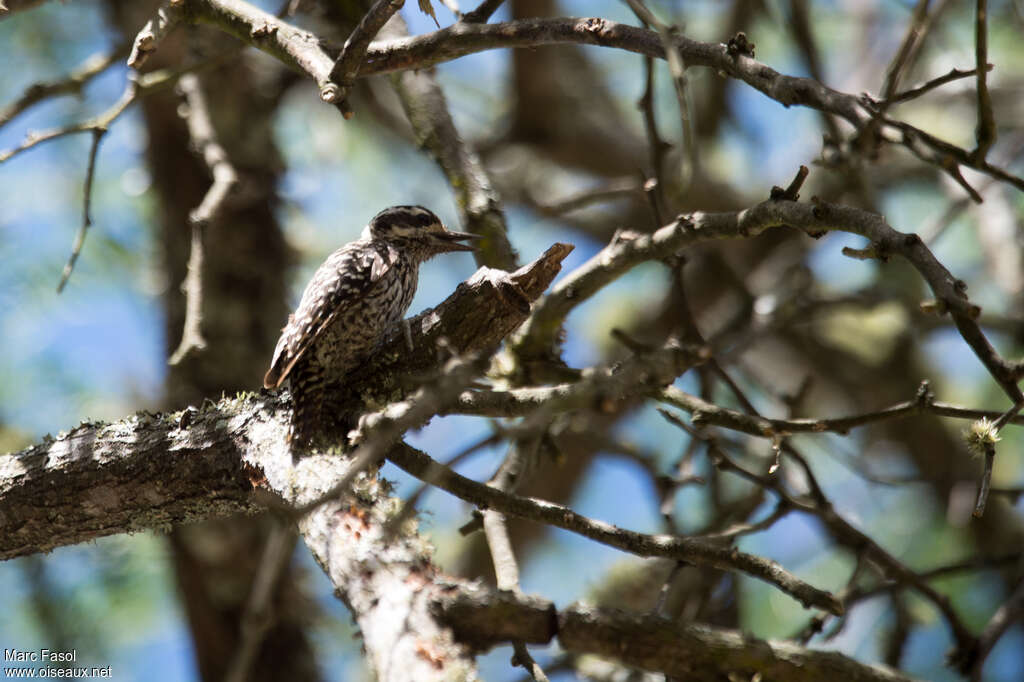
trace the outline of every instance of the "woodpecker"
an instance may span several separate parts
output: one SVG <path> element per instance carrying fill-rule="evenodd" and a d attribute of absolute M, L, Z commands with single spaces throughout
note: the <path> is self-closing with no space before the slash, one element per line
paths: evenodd
<path fill-rule="evenodd" d="M 346 375 L 365 361 L 384 338 L 392 325 L 402 319 L 416 293 L 419 265 L 440 253 L 475 250 L 463 241 L 474 239 L 477 235 L 447 230 L 435 214 L 422 206 L 393 206 L 382 211 L 372 218 L 360 237 L 333 252 L 318 269 L 304 291 L 297 309 L 290 315 L 275 349 L 271 365 L 264 378 L 264 387 L 278 388 L 288 381 L 294 405 L 288 441 L 302 447 L 321 431 L 326 386 L 343 382 Z"/>

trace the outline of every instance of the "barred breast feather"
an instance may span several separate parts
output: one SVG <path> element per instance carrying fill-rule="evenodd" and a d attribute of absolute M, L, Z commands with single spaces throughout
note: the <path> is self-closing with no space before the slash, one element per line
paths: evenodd
<path fill-rule="evenodd" d="M 264 378 L 264 387 L 279 388 L 288 377 L 295 365 L 334 322 L 350 307 L 356 304 L 386 273 L 397 257 L 393 249 L 374 248 L 366 239 L 350 243 L 334 252 L 318 269 L 302 295 L 299 306 L 289 319 L 276 346 L 271 365 Z"/>

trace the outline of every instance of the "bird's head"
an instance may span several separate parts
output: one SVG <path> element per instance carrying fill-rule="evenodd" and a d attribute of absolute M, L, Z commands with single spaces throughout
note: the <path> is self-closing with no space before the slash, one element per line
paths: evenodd
<path fill-rule="evenodd" d="M 405 205 L 389 207 L 372 218 L 363 235 L 388 242 L 399 248 L 417 250 L 425 259 L 440 253 L 458 251 L 472 251 L 475 247 L 461 242 L 478 238 L 478 235 L 447 230 L 438 217 L 432 211 L 420 206 Z"/>

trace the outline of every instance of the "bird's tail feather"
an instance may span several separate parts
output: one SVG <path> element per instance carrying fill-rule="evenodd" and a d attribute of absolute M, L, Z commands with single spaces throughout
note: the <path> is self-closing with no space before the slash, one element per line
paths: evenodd
<path fill-rule="evenodd" d="M 293 412 L 289 430 L 288 439 L 293 446 L 302 447 L 306 446 L 320 430 L 321 413 L 324 384 L 323 372 L 319 364 L 299 361 L 289 374 L 289 379 L 293 403 Z"/>

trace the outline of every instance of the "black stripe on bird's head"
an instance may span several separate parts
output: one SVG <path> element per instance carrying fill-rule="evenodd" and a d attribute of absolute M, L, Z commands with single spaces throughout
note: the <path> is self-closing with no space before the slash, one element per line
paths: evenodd
<path fill-rule="evenodd" d="M 372 218 L 367 228 L 370 237 L 388 242 L 399 248 L 413 248 L 425 252 L 425 256 L 451 251 L 473 251 L 474 247 L 459 242 L 479 238 L 475 235 L 447 230 L 439 218 L 431 211 L 421 206 L 411 205 L 400 205 L 384 209 Z"/>

